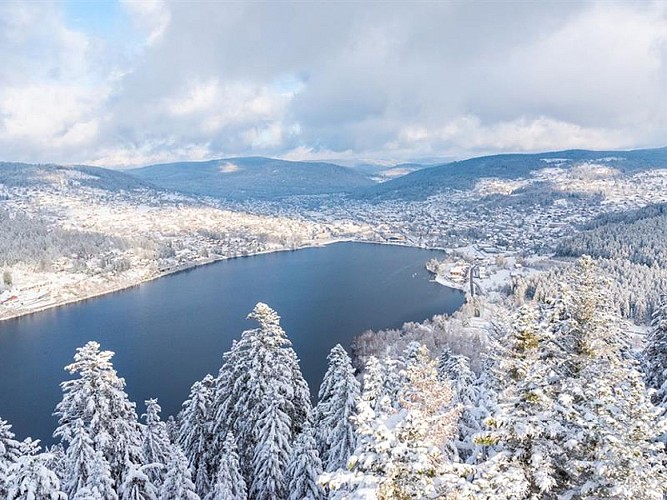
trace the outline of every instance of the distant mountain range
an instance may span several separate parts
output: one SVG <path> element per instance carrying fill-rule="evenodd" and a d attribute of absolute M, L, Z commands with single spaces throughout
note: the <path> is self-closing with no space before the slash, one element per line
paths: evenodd
<path fill-rule="evenodd" d="M 201 162 L 183 162 L 154 165 L 125 171 L 140 179 L 162 187 L 193 194 L 236 200 L 249 198 L 260 199 L 276 199 L 297 195 L 310 195 L 334 193 L 348 193 L 375 184 L 370 178 L 352 169 L 329 163 L 313 162 L 298 162 L 258 157 L 246 157 L 214 160 Z"/>
<path fill-rule="evenodd" d="M 107 190 L 158 188 L 231 200 L 255 199 L 264 200 L 275 200 L 291 196 L 344 193 L 357 199 L 376 200 L 396 199 L 419 200 L 447 189 L 469 189 L 482 177 L 513 179 L 529 176 L 532 171 L 549 167 L 569 168 L 584 163 L 603 164 L 625 173 L 654 168 L 667 168 L 667 148 L 625 151 L 605 151 L 573 150 L 532 154 L 504 154 L 480 157 L 428 167 L 420 164 L 402 164 L 389 168 L 352 168 L 324 162 L 299 162 L 257 157 L 232 158 L 198 162 L 184 162 L 161 164 L 123 171 L 84 166 L 33 165 L 16 163 L 0 163 L 0 183 L 7 185 L 31 185 L 60 182 L 89 186 Z M 387 181 L 376 182 L 380 176 Z"/>
<path fill-rule="evenodd" d="M 37 186 L 61 184 L 65 184 L 74 186 L 81 185 L 109 191 L 131 190 L 145 188 L 157 188 L 145 181 L 120 171 L 102 168 L 86 166 L 64 166 L 48 164 L 39 165 L 20 163 L 0 162 L 0 183 L 9 186 Z"/>
<path fill-rule="evenodd" d="M 667 167 L 667 148 L 625 151 L 572 150 L 531 154 L 504 154 L 480 157 L 433 166 L 426 166 L 414 163 L 397 165 L 392 168 L 382 168 L 366 165 L 356 168 L 344 167 L 330 163 L 284 161 L 259 157 L 223 159 L 204 162 L 171 163 L 130 170 L 129 173 L 161 187 L 190 193 L 230 199 L 277 199 L 292 195 L 346 193 L 356 198 L 372 200 L 395 199 L 419 200 L 447 189 L 469 189 L 482 177 L 513 179 L 529 176 L 531 171 L 549 167 L 567 168 L 584 163 L 600 163 L 626 173 L 643 169 Z M 386 182 L 373 182 L 381 179 Z"/>
<path fill-rule="evenodd" d="M 470 189 L 475 183 L 480 177 L 493 177 L 507 179 L 513 179 L 528 176 L 531 171 L 549 167 L 570 167 L 584 163 L 601 163 L 625 173 L 653 168 L 667 168 L 667 148 L 625 151 L 606 151 L 572 150 L 531 154 L 504 154 L 474 158 L 421 169 L 389 181 L 355 192 L 356 196 L 368 199 L 423 199 L 447 188 L 460 189 Z"/>

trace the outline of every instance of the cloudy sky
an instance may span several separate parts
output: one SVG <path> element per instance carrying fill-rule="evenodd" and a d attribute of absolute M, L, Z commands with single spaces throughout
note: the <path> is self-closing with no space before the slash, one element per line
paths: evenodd
<path fill-rule="evenodd" d="M 397 161 L 438 157 L 465 157 L 485 153 L 573 148 L 612 149 L 667 145 L 667 4 L 658 2 L 393 2 L 257 2 L 77 1 L 59 2 L 2 0 L 0 4 L 0 160 L 127 166 L 182 159 L 205 159 L 252 154 L 297 159 L 321 159 Z"/>

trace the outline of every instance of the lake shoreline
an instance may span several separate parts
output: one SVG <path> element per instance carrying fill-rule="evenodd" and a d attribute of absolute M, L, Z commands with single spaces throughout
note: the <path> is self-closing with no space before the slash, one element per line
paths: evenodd
<path fill-rule="evenodd" d="M 172 268 L 160 271 L 145 278 L 127 283 L 112 284 L 109 288 L 105 288 L 79 297 L 69 299 L 57 300 L 46 305 L 13 313 L 0 317 L 0 323 L 9 320 L 17 319 L 53 309 L 85 301 L 128 290 L 159 279 L 166 277 L 224 261 L 242 258 L 246 258 L 282 252 L 295 251 L 303 249 L 324 247 L 331 244 L 341 242 L 357 242 L 354 240 L 340 239 L 342 240 L 332 240 L 321 243 L 314 243 L 296 248 L 281 248 L 269 250 L 238 256 L 221 256 L 204 260 L 181 264 Z"/>
<path fill-rule="evenodd" d="M 395 242 L 360 240 L 353 238 L 342 238 L 310 243 L 296 248 L 280 248 L 268 250 L 237 256 L 223 256 L 182 264 L 166 270 L 160 271 L 154 274 L 136 281 L 121 283 L 110 283 L 110 287 L 99 290 L 74 298 L 57 300 L 35 308 L 28 308 L 4 315 L 0 314 L 0 323 L 11 320 L 15 320 L 35 314 L 73 304 L 128 290 L 162 278 L 224 261 L 287 252 L 291 252 L 313 248 L 321 248 L 338 243 L 357 243 L 417 248 L 422 248 L 426 250 L 446 250 L 442 248 L 426 248 L 399 242 Z M 439 283 L 450 288 L 456 288 L 443 283 Z"/>

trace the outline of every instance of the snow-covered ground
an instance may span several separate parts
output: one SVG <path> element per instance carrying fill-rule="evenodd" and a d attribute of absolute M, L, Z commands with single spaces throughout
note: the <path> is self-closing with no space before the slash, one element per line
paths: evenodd
<path fill-rule="evenodd" d="M 2 208 L 9 214 L 19 213 L 43 221 L 48 227 L 78 234 L 95 234 L 112 239 L 111 247 L 86 255 L 70 254 L 45 262 L 17 262 L 3 266 L 3 271 L 11 274 L 11 284 L 4 284 L 0 290 L 0 319 L 6 319 L 129 287 L 177 271 L 227 258 L 322 245 L 336 241 L 367 237 L 373 231 L 366 225 L 347 222 L 322 224 L 281 216 L 256 215 L 223 209 L 210 201 L 149 191 L 114 193 L 90 188 L 60 185 L 43 187 L 7 189 L 9 199 L 3 202 Z"/>

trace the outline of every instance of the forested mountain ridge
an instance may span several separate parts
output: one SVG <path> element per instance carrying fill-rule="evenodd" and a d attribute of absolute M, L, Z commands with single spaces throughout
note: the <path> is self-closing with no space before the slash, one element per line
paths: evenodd
<path fill-rule="evenodd" d="M 244 157 L 195 162 L 183 162 L 154 165 L 126 171 L 138 178 L 168 189 L 194 194 L 234 200 L 253 198 L 271 200 L 292 196 L 350 192 L 355 189 L 375 184 L 372 180 L 352 169 L 329 163 L 319 162 L 300 162 L 258 157 Z"/>
<path fill-rule="evenodd" d="M 568 258 L 589 255 L 598 259 L 599 265 L 611 279 L 608 286 L 613 290 L 609 300 L 621 315 L 641 323 L 650 322 L 652 315 L 659 305 L 661 295 L 667 291 L 667 204 L 655 204 L 636 210 L 606 214 L 583 224 L 580 232 L 560 240 L 554 250 L 557 257 Z M 554 291 L 566 270 L 562 268 L 555 268 L 547 272 L 536 275 L 526 283 L 518 282 L 515 291 L 520 296 L 543 298 Z"/>
<path fill-rule="evenodd" d="M 659 164 L 665 149 L 618 153 L 614 156 L 598 157 L 608 152 L 569 152 L 577 158 L 595 157 L 595 163 L 569 165 L 558 152 L 529 155 L 542 167 L 523 179 L 480 177 L 466 190 L 449 190 L 422 201 L 397 200 L 371 201 L 353 198 L 350 193 L 333 193 L 310 196 L 290 196 L 276 200 L 252 198 L 233 200 L 212 199 L 159 188 L 126 173 L 91 167 L 62 167 L 3 163 L 0 173 L 1 224 L 7 225 L 3 247 L 7 251 L 3 269 L 14 276 L 9 295 L 0 298 L 0 319 L 81 297 L 79 290 L 60 292 L 80 272 L 105 279 L 101 291 L 127 286 L 172 270 L 211 260 L 272 250 L 317 245 L 339 239 L 379 242 L 395 241 L 417 246 L 451 248 L 475 246 L 492 251 L 483 257 L 489 261 L 495 253 L 516 252 L 550 253 L 567 237 L 578 231 L 589 231 L 587 223 L 603 214 L 624 211 L 667 200 L 667 169 L 631 170 Z M 225 178 L 239 173 L 238 165 L 211 163 L 212 175 Z M 634 317 L 647 317 L 652 307 L 625 307 L 640 310 Z M 443 186 L 429 183 L 421 193 L 428 195 L 430 188 Z M 629 303 L 656 303 L 630 297 Z M 47 294 L 33 295 L 38 284 Z M 250 158 L 266 166 L 268 160 Z M 77 236 L 86 243 L 77 247 Z M 274 170 L 280 171 L 282 163 L 276 163 Z M 589 254 L 605 256 L 590 249 Z M 518 163 L 525 157 L 515 154 Z"/>
<path fill-rule="evenodd" d="M 155 185 L 139 179 L 120 171 L 98 167 L 86 166 L 65 166 L 49 164 L 43 165 L 20 163 L 0 162 L 0 184 L 10 187 L 18 187 L 43 186 L 63 184 L 68 184 L 72 186 L 82 186 L 110 191 L 145 189 L 158 189 Z"/>
<path fill-rule="evenodd" d="M 625 213 L 607 215 L 593 221 L 585 226 L 586 230 L 570 238 L 563 239 L 556 249 L 557 255 L 564 256 L 579 256 L 586 254 L 601 258 L 616 259 L 624 259 L 636 264 L 642 264 L 647 266 L 662 265 L 667 261 L 667 204 L 658 204 Z"/>
<path fill-rule="evenodd" d="M 325 162 L 290 161 L 260 157 L 245 157 L 159 164 L 121 171 L 98 167 L 46 165 L 0 162 L 0 183 L 8 186 L 41 184 L 61 180 L 109 190 L 151 188 L 159 187 L 191 194 L 234 200 L 254 199 L 263 200 L 277 200 L 290 196 L 350 193 L 354 198 L 374 200 L 390 199 L 421 200 L 447 189 L 472 189 L 478 180 L 485 178 L 511 180 L 527 178 L 535 171 L 548 168 L 561 168 L 568 169 L 579 166 L 597 165 L 621 174 L 632 174 L 640 171 L 667 167 L 667 148 L 623 151 L 606 151 L 572 150 L 531 154 L 503 154 L 479 157 L 426 167 L 409 172 L 416 165 L 396 165 L 395 170 L 408 172 L 382 183 L 376 183 L 356 169 Z"/>
<path fill-rule="evenodd" d="M 643 170 L 667 167 L 667 148 L 624 151 L 607 151 L 571 150 L 530 154 L 503 154 L 471 158 L 422 169 L 375 186 L 357 191 L 356 196 L 368 199 L 396 199 L 421 200 L 447 189 L 471 189 L 480 178 L 496 178 L 508 180 L 530 177 L 531 172 L 550 167 L 570 168 L 577 165 L 593 163 L 617 170 L 622 173 L 627 174 Z"/>

